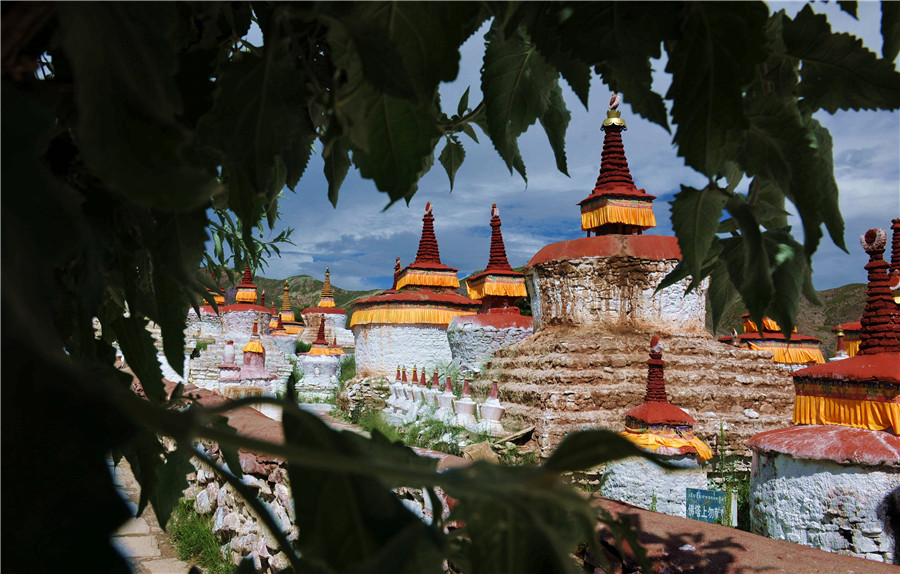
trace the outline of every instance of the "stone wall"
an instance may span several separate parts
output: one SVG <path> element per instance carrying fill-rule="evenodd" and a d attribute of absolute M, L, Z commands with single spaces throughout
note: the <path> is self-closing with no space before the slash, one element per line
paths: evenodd
<path fill-rule="evenodd" d="M 900 488 L 900 468 L 893 467 L 851 466 L 824 460 L 797 459 L 782 453 L 758 453 L 754 451 L 751 478 L 751 522 L 755 532 L 769 537 L 881 562 L 893 563 L 895 549 L 892 534 L 885 529 L 885 497 L 895 489 Z"/>
<path fill-rule="evenodd" d="M 624 412 L 642 402 L 646 390 L 649 341 L 653 334 L 660 334 L 664 350 L 666 388 L 671 402 L 689 412 L 697 421 L 694 432 L 717 452 L 750 456 L 746 441 L 759 432 L 787 426 L 790 422 L 795 394 L 790 373 L 772 362 L 771 355 L 737 348 L 716 341 L 706 332 L 664 332 L 627 326 L 592 325 L 588 326 L 547 328 L 520 342 L 500 349 L 473 383 L 473 392 L 484 397 L 492 381 L 499 381 L 500 400 L 507 409 L 506 417 L 519 419 L 523 426 L 535 425 L 534 439 L 540 444 L 542 456 L 547 456 L 568 432 L 591 428 L 622 430 Z M 725 442 L 719 445 L 723 434 Z"/>
<path fill-rule="evenodd" d="M 627 256 L 610 257 L 585 257 L 577 259 L 555 259 L 525 268 L 525 279 L 531 301 L 535 332 L 552 325 L 585 325 L 607 323 L 638 324 L 657 329 L 684 331 L 705 329 L 705 302 L 708 280 L 688 295 L 683 296 L 689 281 L 685 280 L 654 294 L 656 287 L 666 275 L 676 267 L 678 259 L 659 260 L 643 259 Z"/>
<path fill-rule="evenodd" d="M 218 366 L 224 362 L 224 348 L 226 340 L 220 337 L 216 342 L 208 345 L 198 358 L 191 359 L 190 364 L 189 382 L 199 387 L 215 391 L 222 390 L 222 385 L 219 381 L 220 372 Z M 266 369 L 277 377 L 270 382 L 276 392 L 283 390 L 286 382 L 293 370 L 293 364 L 281 350 L 277 344 L 268 337 L 262 336 L 261 341 L 266 351 Z M 249 339 L 249 335 L 242 343 L 235 339 L 235 363 L 239 365 L 243 364 L 243 353 L 241 349 Z"/>
<path fill-rule="evenodd" d="M 405 366 L 410 370 L 413 366 L 430 371 L 439 365 L 449 365 L 452 359 L 446 329 L 431 325 L 394 325 L 378 324 L 376 325 L 356 325 L 353 330 L 356 340 L 356 356 L 357 376 L 381 376 L 394 378 L 398 365 Z"/>
<path fill-rule="evenodd" d="M 480 371 L 484 362 L 492 356 L 501 347 L 523 340 L 532 334 L 532 328 L 513 327 L 499 328 L 488 325 L 479 325 L 469 321 L 466 316 L 453 318 L 448 328 L 447 336 L 452 356 L 452 363 L 464 371 Z"/>
<path fill-rule="evenodd" d="M 666 470 L 642 458 L 628 458 L 609 465 L 604 469 L 600 496 L 636 505 L 642 508 L 680 517 L 686 517 L 686 488 L 706 489 L 708 484 L 706 471 L 698 465 L 694 456 L 683 455 L 679 456 L 666 457 L 665 460 L 684 469 L 678 471 Z"/>
<path fill-rule="evenodd" d="M 223 549 L 230 548 L 230 557 L 236 563 L 246 557 L 251 557 L 257 572 L 264 574 L 279 572 L 289 566 L 287 558 L 279 549 L 273 537 L 263 526 L 258 516 L 232 487 L 220 479 L 196 457 L 190 461 L 197 471 L 188 475 L 189 486 L 184 493 L 185 498 L 194 501 L 195 510 L 201 514 L 213 517 L 213 530 Z M 276 459 L 242 452 L 240 456 L 244 484 L 257 492 L 289 540 L 296 540 L 300 530 L 294 523 L 295 519 L 294 508 L 285 465 Z M 214 443 L 201 443 L 200 448 L 215 461 L 222 465 L 221 455 Z"/>

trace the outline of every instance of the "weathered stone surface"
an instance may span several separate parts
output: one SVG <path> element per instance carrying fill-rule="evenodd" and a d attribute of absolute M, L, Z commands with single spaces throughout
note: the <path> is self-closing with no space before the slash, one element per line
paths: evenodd
<path fill-rule="evenodd" d="M 396 325 L 358 325 L 353 328 L 356 339 L 356 363 L 358 376 L 394 376 L 398 365 L 409 367 L 416 366 L 430 370 L 440 364 L 448 364 L 453 360 L 445 328 L 429 325 Z"/>
<path fill-rule="evenodd" d="M 833 552 L 858 556 L 879 553 L 885 561 L 892 562 L 895 550 L 892 537 L 879 535 L 875 538 L 868 536 L 864 532 L 875 532 L 873 525 L 883 524 L 885 517 L 885 497 L 895 489 L 900 488 L 900 468 L 893 466 L 878 467 L 842 465 L 826 460 L 800 460 L 788 455 L 774 452 L 760 453 L 754 452 L 751 479 L 751 521 L 755 531 L 772 538 L 791 541 Z"/>
<path fill-rule="evenodd" d="M 492 356 L 501 347 L 521 341 L 532 334 L 530 318 L 519 315 L 471 315 L 455 317 L 448 326 L 447 335 L 451 351 L 453 364 L 464 370 L 473 371 L 480 371 L 483 363 Z M 507 319 L 509 324 L 504 324 L 501 319 Z M 490 324 L 490 320 L 496 321 L 496 325 Z"/>
<path fill-rule="evenodd" d="M 790 455 L 799 459 L 826 460 L 842 464 L 850 464 L 868 466 L 889 466 L 900 467 L 900 437 L 886 431 L 877 431 L 832 425 L 804 425 L 777 429 L 754 436 L 749 443 L 750 447 L 761 452 L 776 452 Z"/>
<path fill-rule="evenodd" d="M 660 334 L 664 350 L 666 388 L 670 402 L 687 411 L 698 420 L 693 431 L 715 449 L 723 433 L 725 441 L 720 451 L 749 455 L 746 441 L 758 432 L 787 426 L 791 418 L 794 394 L 790 372 L 757 353 L 720 343 L 704 331 L 661 332 L 633 326 L 592 325 L 588 326 L 561 326 L 544 329 L 523 341 L 499 350 L 472 386 L 473 394 L 480 398 L 486 396 L 491 382 L 496 379 L 500 385 L 500 401 L 507 410 L 506 419 L 519 419 L 525 427 L 533 425 L 542 456 L 547 456 L 568 432 L 590 428 L 622 429 L 624 412 L 642 402 L 646 390 L 648 346 L 652 334 Z M 744 408 L 759 412 L 759 418 L 751 419 L 744 415 Z"/>
<path fill-rule="evenodd" d="M 585 251 L 550 253 L 555 244 L 546 247 L 534 257 L 525 270 L 526 282 L 529 286 L 535 331 L 556 325 L 587 325 L 605 323 L 642 324 L 665 330 L 698 330 L 704 328 L 707 281 L 685 297 L 686 279 L 655 294 L 656 285 L 678 264 L 677 240 L 673 237 L 651 236 L 602 236 L 562 242 L 570 245 L 580 242 L 588 246 L 609 242 L 646 243 L 664 243 L 668 252 L 659 254 L 667 259 L 643 258 L 626 249 L 620 249 L 614 253 Z"/>
<path fill-rule="evenodd" d="M 642 508 L 680 517 L 686 517 L 686 488 L 707 489 L 707 471 L 700 467 L 693 456 L 666 457 L 667 462 L 679 465 L 681 469 L 677 471 L 666 470 L 642 458 L 629 458 L 609 465 L 604 469 L 602 487 L 600 493 L 604 497 L 629 503 Z"/>

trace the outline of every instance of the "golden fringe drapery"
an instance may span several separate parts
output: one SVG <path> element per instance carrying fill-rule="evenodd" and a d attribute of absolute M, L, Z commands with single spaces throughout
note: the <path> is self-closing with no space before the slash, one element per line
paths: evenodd
<path fill-rule="evenodd" d="M 310 355 L 330 355 L 345 354 L 341 348 L 323 347 L 312 347 L 307 354 Z"/>
<path fill-rule="evenodd" d="M 319 307 L 334 308 L 335 304 L 333 298 L 328 299 L 324 298 L 321 298 L 317 306 Z"/>
<path fill-rule="evenodd" d="M 235 296 L 235 301 L 239 303 L 248 303 L 255 304 L 257 301 L 257 292 L 253 289 L 239 289 Z"/>
<path fill-rule="evenodd" d="M 813 363 L 820 364 L 825 363 L 825 359 L 820 349 L 816 348 L 807 348 L 791 346 L 783 346 L 776 344 L 768 344 L 760 342 L 748 342 L 748 349 L 758 351 L 770 351 L 774 353 L 773 361 L 778 363 L 793 364 L 804 364 Z"/>
<path fill-rule="evenodd" d="M 589 211 L 582 211 L 581 217 L 582 221 L 582 230 L 592 229 L 605 224 L 616 223 L 638 226 L 645 228 L 656 227 L 656 221 L 650 202 L 617 202 L 613 200 L 607 200 L 606 203 Z"/>
<path fill-rule="evenodd" d="M 459 316 L 476 314 L 475 310 L 446 309 L 428 307 L 424 308 L 379 308 L 367 309 L 354 312 L 351 318 L 350 326 L 369 324 L 427 324 L 447 326 L 453 318 Z"/>
<path fill-rule="evenodd" d="M 243 352 L 265 353 L 265 349 L 259 340 L 255 339 L 251 339 L 243 348 Z"/>
<path fill-rule="evenodd" d="M 801 424 L 820 425 L 837 425 L 876 430 L 892 429 L 894 433 L 900 434 L 900 403 L 833 398 L 827 397 L 797 395 L 795 399 L 794 412 L 792 422 Z"/>
<path fill-rule="evenodd" d="M 709 460 L 712 456 L 711 451 L 704 441 L 696 437 L 690 439 L 670 437 L 665 437 L 652 433 L 647 432 L 637 433 L 625 431 L 619 434 L 626 438 L 639 447 L 649 450 L 657 450 L 660 446 L 676 449 L 687 447 L 692 447 L 696 449 L 699 457 L 702 461 Z"/>
<path fill-rule="evenodd" d="M 454 273 L 442 274 L 412 270 L 408 270 L 403 276 L 398 279 L 397 286 L 398 290 L 409 285 L 426 287 L 433 286 L 459 288 L 459 280 Z"/>
<path fill-rule="evenodd" d="M 482 299 L 485 295 L 515 297 L 527 297 L 527 292 L 523 278 L 516 279 L 510 278 L 510 281 L 500 281 L 490 278 L 486 279 L 478 282 L 474 285 L 467 281 L 467 290 L 469 298 L 473 299 Z"/>
<path fill-rule="evenodd" d="M 279 311 L 282 322 L 296 322 L 295 312 L 288 310 L 290 311 Z M 277 317 L 276 320 L 277 322 Z"/>
<path fill-rule="evenodd" d="M 777 322 L 767 317 L 763 317 L 763 324 L 764 330 L 780 332 L 781 329 Z M 755 323 L 748 318 L 744 318 L 743 323 L 744 333 L 755 333 L 759 332 Z M 793 333 L 797 333 L 797 327 L 795 326 L 792 331 Z"/>
<path fill-rule="evenodd" d="M 860 340 L 847 341 L 846 338 L 844 342 L 846 352 L 849 357 L 855 356 L 859 352 Z"/>
<path fill-rule="evenodd" d="M 300 325 L 286 325 L 285 323 L 284 327 L 287 333 L 290 334 L 296 334 L 300 333 L 303 329 L 304 328 Z"/>

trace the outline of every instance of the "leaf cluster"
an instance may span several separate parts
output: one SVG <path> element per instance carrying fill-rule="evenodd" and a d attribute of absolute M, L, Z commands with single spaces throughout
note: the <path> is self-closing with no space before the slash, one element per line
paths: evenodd
<path fill-rule="evenodd" d="M 3 500 L 18 525 L 15 544 L 32 563 L 10 564 L 10 570 L 125 571 L 124 561 L 108 546 L 108 536 L 128 513 L 114 491 L 102 457 L 112 449 L 127 457 L 143 487 L 141 507 L 150 502 L 164 523 L 184 488 L 194 437 L 209 436 L 221 443 L 231 477 L 241 474 L 235 449 L 261 446 L 230 431 L 223 419 L 171 411 L 149 325 L 160 328 L 165 358 L 179 371 L 183 362 L 186 309 L 212 297 L 225 267 L 258 269 L 291 234 L 261 241 L 262 227 L 275 225 L 281 191 L 298 187 L 315 147 L 322 153 L 330 200 L 336 205 L 341 185 L 352 165 L 392 202 L 411 199 L 436 154 L 452 183 L 466 156 L 460 133 L 478 142 L 477 125 L 509 168 L 526 177 L 517 139 L 534 123 L 542 124 L 560 171 L 566 173 L 565 134 L 570 118 L 558 80 L 562 77 L 585 106 L 593 72 L 626 98 L 636 113 L 669 129 L 684 161 L 710 179 L 704 190 L 684 188 L 673 204 L 673 223 L 685 259 L 667 283 L 690 277 L 694 288 L 710 275 L 714 316 L 738 293 L 756 320 L 768 313 L 790 332 L 801 292 L 810 298 L 809 261 L 826 228 L 831 240 L 843 248 L 843 228 L 833 174 L 830 134 L 813 118 L 817 110 L 898 108 L 900 77 L 891 63 L 900 48 L 900 11 L 888 1 L 882 5 L 882 58 L 865 50 L 855 37 L 832 32 L 826 19 L 806 7 L 795 18 L 769 13 L 764 3 L 487 2 L 241 3 L 4 3 L 3 104 L 2 290 L 4 389 L 16 415 L 2 420 L 6 468 L 24 468 L 38 451 L 54 469 L 67 469 L 65 480 L 36 486 L 54 494 L 38 501 Z M 376 569 L 414 542 L 429 552 L 403 558 L 407 570 L 452 555 L 469 570 L 563 569 L 574 539 L 593 532 L 583 505 L 555 485 L 553 475 L 574 466 L 570 444 L 540 469 L 504 470 L 480 467 L 437 475 L 377 436 L 370 444 L 327 431 L 301 414 L 285 415 L 291 462 L 309 474 L 295 483 L 327 494 L 297 507 L 339 500 L 346 515 L 301 541 L 304 559 L 323 570 Z M 460 500 L 459 516 L 469 529 L 455 539 L 411 519 L 382 490 L 401 477 L 439 486 Z M 460 45 L 489 20 L 481 78 L 482 101 L 470 105 L 467 91 L 452 113 L 444 110 L 437 87 L 458 77 Z M 651 62 L 666 52 L 672 85 L 664 97 L 651 89 Z M 116 342 L 126 356 L 147 401 L 132 393 L 132 377 L 113 368 Z M 71 535 L 47 544 L 42 521 L 23 518 L 53 516 Z M 792 238 L 784 214 L 786 199 L 801 213 L 803 245 Z M 338 524 L 358 534 L 351 549 L 332 538 Z M 261 46 L 246 40 L 252 21 L 263 31 Z M 742 177 L 751 178 L 749 194 L 735 191 Z M 175 439 L 175 448 L 163 448 L 159 433 Z M 588 453 L 608 439 L 591 435 Z M 312 538 L 334 553 L 316 555 Z M 377 514 L 363 504 L 362 493 L 382 510 Z"/>

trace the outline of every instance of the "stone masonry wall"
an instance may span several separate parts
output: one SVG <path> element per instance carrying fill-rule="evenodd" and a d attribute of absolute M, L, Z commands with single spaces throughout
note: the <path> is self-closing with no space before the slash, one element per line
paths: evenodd
<path fill-rule="evenodd" d="M 900 486 L 900 469 L 893 467 L 848 466 L 821 460 L 799 460 L 781 453 L 754 453 L 751 477 L 751 522 L 755 532 L 771 538 L 793 542 L 837 553 L 861 557 L 881 562 L 893 563 L 895 549 L 892 534 L 885 529 L 885 496 Z"/>
<path fill-rule="evenodd" d="M 195 510 L 201 514 L 213 517 L 213 531 L 224 550 L 230 546 L 230 557 L 236 564 L 246 557 L 251 557 L 256 571 L 262 574 L 273 574 L 287 568 L 289 564 L 286 556 L 277 546 L 272 535 L 266 530 L 259 518 L 230 485 L 221 480 L 196 457 L 190 461 L 197 471 L 188 475 L 189 486 L 184 493 L 186 499 L 194 501 Z M 299 535 L 299 530 L 295 523 L 294 507 L 285 464 L 273 458 L 241 452 L 240 457 L 244 484 L 257 492 L 289 540 L 296 540 Z M 216 462 L 223 464 L 217 446 L 213 443 L 201 443 L 200 448 Z"/>
<path fill-rule="evenodd" d="M 648 348 L 651 336 L 659 333 L 663 346 L 666 386 L 670 402 L 689 412 L 697 421 L 694 431 L 716 451 L 751 456 L 746 441 L 759 432 L 787 426 L 790 422 L 795 394 L 789 371 L 773 363 L 772 354 L 739 349 L 716 341 L 706 332 L 664 332 L 627 326 L 591 325 L 547 328 L 520 342 L 500 349 L 473 383 L 473 392 L 483 397 L 493 380 L 499 381 L 500 400 L 507 409 L 506 416 L 520 420 L 524 426 L 535 425 L 534 439 L 539 443 L 542 456 L 547 456 L 568 432 L 592 428 L 604 428 L 621 432 L 626 410 L 641 403 L 646 392 Z"/>
<path fill-rule="evenodd" d="M 480 371 L 483 363 L 493 355 L 495 351 L 504 346 L 523 340 L 532 334 L 532 328 L 511 327 L 499 329 L 492 326 L 480 326 L 470 322 L 460 321 L 456 317 L 450 324 L 447 331 L 447 337 L 451 351 L 453 364 L 463 370 Z"/>
<path fill-rule="evenodd" d="M 642 508 L 680 517 L 686 517 L 686 488 L 706 489 L 708 484 L 706 470 L 698 465 L 694 456 L 688 455 L 665 457 L 666 461 L 684 469 L 676 471 L 664 469 L 642 458 L 628 458 L 609 465 L 604 469 L 600 496 L 633 504 Z"/>
<path fill-rule="evenodd" d="M 685 297 L 684 292 L 689 282 L 685 280 L 654 294 L 655 287 L 679 263 L 675 259 L 660 261 L 620 256 L 616 257 L 590 257 L 567 260 L 552 260 L 525 269 L 525 277 L 531 301 L 535 332 L 553 325 L 585 325 L 606 323 L 644 324 L 649 327 L 665 330 L 703 330 L 705 326 L 705 302 L 708 280 Z"/>
<path fill-rule="evenodd" d="M 358 377 L 377 376 L 394 377 L 398 365 L 405 366 L 410 370 L 413 366 L 430 371 L 439 365 L 448 365 L 452 359 L 446 329 L 431 325 L 356 325 L 353 330 L 356 338 L 356 364 Z"/>

